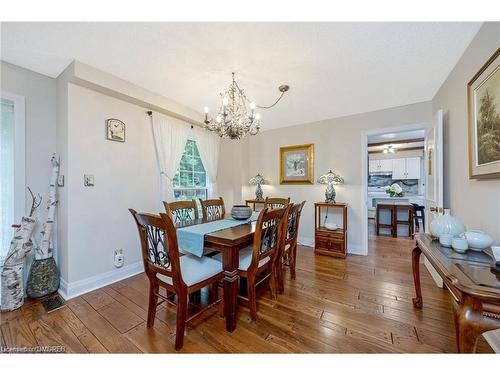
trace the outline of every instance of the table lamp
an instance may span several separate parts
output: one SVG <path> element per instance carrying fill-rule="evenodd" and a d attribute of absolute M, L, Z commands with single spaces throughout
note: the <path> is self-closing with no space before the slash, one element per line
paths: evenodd
<path fill-rule="evenodd" d="M 255 193 L 256 197 L 256 200 L 263 200 L 263 192 L 261 186 L 262 185 L 264 185 L 268 183 L 263 176 L 259 173 L 258 174 L 250 179 L 249 182 L 252 185 L 257 185 Z"/>
<path fill-rule="evenodd" d="M 336 192 L 333 185 L 343 184 L 344 182 L 343 178 L 338 175 L 330 170 L 329 172 L 319 177 L 317 181 L 318 183 L 327 185 L 327 188 L 325 192 L 325 201 L 328 203 L 335 203 Z"/>

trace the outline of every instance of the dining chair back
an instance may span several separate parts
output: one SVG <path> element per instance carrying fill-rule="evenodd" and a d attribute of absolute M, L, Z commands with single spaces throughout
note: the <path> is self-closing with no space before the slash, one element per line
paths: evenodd
<path fill-rule="evenodd" d="M 219 197 L 218 199 L 214 199 L 200 200 L 201 208 L 202 206 L 203 219 L 208 220 L 222 219 L 225 215 L 225 208 L 223 198 Z"/>
<path fill-rule="evenodd" d="M 151 279 L 157 279 L 157 274 L 161 274 L 171 278 L 174 286 L 181 283 L 182 278 L 180 272 L 179 254 L 175 227 L 170 217 L 166 215 L 163 217 L 158 215 L 143 213 L 137 213 L 134 209 L 129 209 L 137 225 L 140 239 L 143 260 L 146 275 Z"/>
<path fill-rule="evenodd" d="M 302 210 L 305 204 L 304 200 L 301 204 L 290 204 L 287 213 L 282 222 L 283 230 L 282 242 L 281 242 L 279 254 L 276 259 L 276 264 L 277 288 L 281 294 L 284 290 L 284 285 L 283 270 L 284 266 L 288 266 L 290 269 L 291 280 L 295 280 L 296 276 L 295 268 L 296 264 L 296 258 L 298 235 L 300 219 Z"/>
<path fill-rule="evenodd" d="M 249 304 L 251 319 L 256 321 L 257 317 L 257 304 L 256 287 L 263 282 L 268 281 L 273 298 L 276 298 L 276 282 L 275 263 L 279 250 L 280 245 L 282 241 L 283 229 L 281 221 L 286 214 L 288 208 L 282 208 L 274 209 L 264 208 L 259 215 L 256 226 L 250 264 L 246 270 L 240 269 L 240 276 L 247 278 L 247 299 Z M 240 254 L 240 268 L 242 261 L 242 256 L 243 250 Z M 257 280 L 257 275 L 264 275 Z"/>
<path fill-rule="evenodd" d="M 167 214 L 172 220 L 175 224 L 182 223 L 186 223 L 194 221 L 198 219 L 198 208 L 195 200 L 194 199 L 190 201 L 177 201 L 169 203 L 164 201 L 163 203 Z"/>
<path fill-rule="evenodd" d="M 266 197 L 264 204 L 264 208 L 269 208 L 273 209 L 278 208 L 286 208 L 286 207 L 290 202 L 290 197 L 286 198 L 272 198 Z"/>
<path fill-rule="evenodd" d="M 253 253 L 251 267 L 257 267 L 260 261 L 267 257 L 274 259 L 279 249 L 279 247 L 283 233 L 283 229 L 281 226 L 282 220 L 287 210 L 286 208 L 271 209 L 267 208 L 262 211 L 259 216 L 256 225 L 253 247 Z"/>
<path fill-rule="evenodd" d="M 145 271 L 150 283 L 147 328 L 153 327 L 159 298 L 166 302 L 177 306 L 177 314 L 175 347 L 176 351 L 183 347 L 185 328 L 186 324 L 206 310 L 223 301 L 218 296 L 218 285 L 222 280 L 223 276 L 221 262 L 205 257 L 197 257 L 188 255 L 180 256 L 179 251 L 175 226 L 171 216 L 164 214 L 157 215 L 142 213 L 137 213 L 134 209 L 129 209 L 136 223 L 139 234 Z M 188 302 L 189 294 L 198 291 L 205 286 L 209 286 L 211 301 L 205 308 L 199 310 L 194 314 L 188 317 Z M 160 286 L 166 289 L 166 295 L 160 294 L 159 290 Z M 177 301 L 174 300 L 173 296 L 177 294 Z"/>

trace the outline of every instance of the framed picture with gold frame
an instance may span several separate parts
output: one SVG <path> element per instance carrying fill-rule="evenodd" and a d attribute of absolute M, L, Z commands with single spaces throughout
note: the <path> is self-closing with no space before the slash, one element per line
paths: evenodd
<path fill-rule="evenodd" d="M 468 84 L 467 88 L 468 96 L 468 110 L 469 178 L 473 179 L 488 178 L 500 178 L 500 47 L 483 66 Z"/>
<path fill-rule="evenodd" d="M 314 144 L 305 144 L 303 145 L 289 146 L 280 148 L 280 184 L 314 184 Z"/>

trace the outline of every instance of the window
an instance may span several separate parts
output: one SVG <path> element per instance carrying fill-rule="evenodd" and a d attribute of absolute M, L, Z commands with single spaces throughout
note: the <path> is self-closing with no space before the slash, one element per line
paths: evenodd
<path fill-rule="evenodd" d="M 188 140 L 175 176 L 173 180 L 174 188 L 174 194 L 175 200 L 188 200 L 200 198 L 205 200 L 207 197 L 207 178 L 205 169 L 201 160 L 196 142 L 192 140 Z"/>
<path fill-rule="evenodd" d="M 22 215 L 24 215 L 25 201 L 24 138 L 24 98 L 19 96 L 8 94 L 2 92 L 0 96 L 0 104 L 1 108 L 0 121 L 0 258 L 6 255 L 9 248 L 13 233 L 12 225 L 20 221 Z"/>

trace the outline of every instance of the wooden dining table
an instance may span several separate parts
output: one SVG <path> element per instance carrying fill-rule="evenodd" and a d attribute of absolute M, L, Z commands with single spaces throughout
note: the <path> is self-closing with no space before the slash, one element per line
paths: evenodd
<path fill-rule="evenodd" d="M 224 313 L 227 331 L 231 332 L 235 330 L 237 319 L 237 302 L 239 286 L 239 275 L 238 271 L 239 263 L 239 252 L 253 243 L 256 221 L 250 223 L 246 223 L 233 227 L 206 234 L 204 238 L 204 248 L 221 252 L 223 260 L 223 271 L 224 277 L 223 281 L 224 299 Z M 200 218 L 186 223 L 181 223 L 176 226 L 178 228 L 205 223 L 208 221 Z M 230 218 L 231 214 L 227 214 L 225 218 Z"/>

